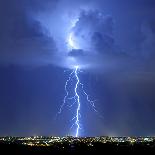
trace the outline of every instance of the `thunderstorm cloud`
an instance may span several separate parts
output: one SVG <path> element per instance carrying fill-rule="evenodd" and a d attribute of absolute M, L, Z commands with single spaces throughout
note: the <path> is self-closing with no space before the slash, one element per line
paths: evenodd
<path fill-rule="evenodd" d="M 118 22 L 112 14 L 106 12 L 106 8 L 101 10 L 97 4 L 103 4 L 105 3 L 90 1 L 85 1 L 73 2 L 68 6 L 67 0 L 55 1 L 46 0 L 46 3 L 44 2 L 34 0 L 30 1 L 23 1 L 13 0 L 15 1 L 6 0 L 5 2 L 1 0 L 0 11 L 1 9 L 0 17 L 2 21 L 0 28 L 1 35 L 0 38 L 0 64 L 13 64 L 38 66 L 52 64 L 66 68 L 70 68 L 75 65 L 81 65 L 81 67 L 96 68 L 100 69 L 102 67 L 108 70 L 122 66 L 129 66 L 134 63 L 141 62 L 138 64 L 144 63 L 150 59 L 151 59 L 152 64 L 154 59 L 154 20 L 152 19 L 140 22 L 141 31 L 133 36 L 135 39 L 138 35 L 142 37 L 137 39 L 137 43 L 138 47 L 129 48 L 125 47 L 123 41 L 120 40 L 121 36 L 117 35 L 116 32 L 117 31 L 115 22 Z M 77 49 L 68 49 L 68 43 L 67 38 L 72 31 L 74 34 L 73 41 L 77 45 Z M 147 55 L 147 59 L 143 58 Z M 127 36 L 126 38 L 132 36 Z"/>
<path fill-rule="evenodd" d="M 1 1 L 0 9 L 1 11 L 0 17 L 3 21 L 0 28 L 1 33 L 0 40 L 1 41 L 0 48 L 0 63 L 5 65 L 12 64 L 31 66 L 39 66 L 51 64 L 65 68 L 71 68 L 75 65 L 81 65 L 81 67 L 91 69 L 95 68 L 98 70 L 103 67 L 103 71 L 116 69 L 117 70 L 124 66 L 125 69 L 131 66 L 138 61 L 138 66 L 136 65 L 138 69 L 142 68 L 144 64 L 148 62 L 153 63 L 154 59 L 153 50 L 154 52 L 154 20 L 151 19 L 143 21 L 139 24 L 141 31 L 136 33 L 133 37 L 142 36 L 136 40 L 136 48 L 133 42 L 133 48 L 128 48 L 129 45 L 124 46 L 122 39 L 116 32 L 118 32 L 116 23 L 118 22 L 112 14 L 106 12 L 106 8 L 101 10 L 98 4 L 103 4 L 105 3 L 90 1 L 86 1 L 72 2 L 68 7 L 68 0 L 54 1 L 46 0 L 46 3 L 44 2 L 34 0 L 30 1 L 23 1 L 13 0 L 15 1 L 6 0 L 5 2 Z M 71 32 L 74 32 L 73 42 L 77 45 L 77 49 L 68 49 L 68 37 Z M 124 41 L 127 37 L 131 37 L 128 33 L 128 36 L 124 38 Z M 146 61 L 145 59 L 146 54 L 148 59 Z M 128 41 L 129 43 L 133 39 L 132 38 Z"/>

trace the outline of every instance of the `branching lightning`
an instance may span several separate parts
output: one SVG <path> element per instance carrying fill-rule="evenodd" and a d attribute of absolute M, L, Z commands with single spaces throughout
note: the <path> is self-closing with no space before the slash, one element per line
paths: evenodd
<path fill-rule="evenodd" d="M 71 127 L 71 130 L 73 127 L 77 127 L 76 128 L 75 136 L 78 137 L 80 132 L 81 126 L 81 120 L 80 122 L 81 115 L 80 113 L 81 109 L 81 105 L 80 94 L 83 93 L 86 97 L 87 102 L 96 113 L 98 113 L 98 111 L 96 109 L 95 105 L 95 101 L 90 100 L 89 97 L 89 96 L 84 89 L 84 84 L 81 83 L 80 79 L 79 74 L 81 71 L 79 67 L 80 66 L 75 66 L 72 72 L 70 73 L 68 78 L 65 84 L 65 90 L 66 94 L 64 98 L 63 102 L 58 113 L 61 114 L 62 111 L 64 106 L 69 106 L 67 107 L 72 108 L 72 106 L 76 104 L 76 110 L 75 114 L 72 119 L 73 122 L 74 120 L 74 122 Z M 68 88 L 72 83 L 73 80 L 75 82 L 74 91 L 73 96 L 68 89 Z M 70 101 L 72 102 L 69 102 Z"/>
<path fill-rule="evenodd" d="M 58 112 L 58 114 L 61 114 L 63 108 L 66 103 L 66 101 L 68 97 L 69 93 L 67 89 L 68 84 L 72 78 L 75 71 L 73 70 L 70 74 L 68 79 L 67 80 L 65 84 L 65 90 L 66 94 L 64 98 L 63 103 L 60 108 Z M 70 97 L 70 99 L 71 99 L 71 98 Z"/>

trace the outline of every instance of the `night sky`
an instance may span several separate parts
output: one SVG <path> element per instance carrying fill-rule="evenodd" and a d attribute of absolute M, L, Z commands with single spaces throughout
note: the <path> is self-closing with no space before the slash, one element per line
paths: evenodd
<path fill-rule="evenodd" d="M 79 136 L 100 136 L 104 135 L 113 136 L 155 136 L 155 32 L 155 0 L 53 0 L 0 0 L 0 136 L 24 136 L 43 135 L 48 136 L 52 135 L 57 136 L 72 134 L 70 131 L 72 115 L 76 109 L 64 107 L 61 115 L 57 115 L 65 94 L 64 86 L 69 74 L 75 65 L 79 65 L 82 71 L 79 73 L 79 77 L 91 99 L 95 99 L 96 108 L 103 118 L 97 115 L 86 102 L 84 97 L 81 97 L 81 119 L 82 129 Z"/>

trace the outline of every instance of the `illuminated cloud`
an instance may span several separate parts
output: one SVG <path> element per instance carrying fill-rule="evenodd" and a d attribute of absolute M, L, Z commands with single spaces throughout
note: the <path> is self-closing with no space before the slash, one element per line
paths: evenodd
<path fill-rule="evenodd" d="M 75 2 L 64 0 L 56 1 L 46 0 L 46 4 L 36 0 L 20 1 L 17 6 L 16 0 L 13 1 L 7 0 L 4 2 L 0 1 L 0 18 L 3 19 L 3 14 L 7 15 L 7 18 L 1 23 L 0 32 L 1 33 L 0 38 L 0 64 L 4 65 L 15 64 L 28 66 L 39 66 L 51 64 L 64 68 L 71 68 L 75 65 L 79 65 L 83 68 L 99 70 L 103 67 L 102 71 L 127 66 L 133 66 L 130 64 L 135 64 L 141 60 L 134 60 L 142 58 L 141 63 L 145 62 L 142 57 L 148 55 L 148 59 L 153 63 L 154 56 L 150 56 L 154 54 L 154 34 L 152 29 L 153 23 L 149 26 L 143 25 L 141 34 L 137 33 L 133 34 L 133 38 L 143 35 L 145 39 L 141 38 L 138 40 L 142 40 L 140 46 L 132 50 L 128 48 L 124 50 L 124 43 L 119 40 L 120 36 L 115 32 L 119 32 L 116 28 L 114 20 L 116 21 L 113 15 L 109 16 L 107 12 L 104 11 L 104 8 L 100 10 L 99 4 L 103 5 L 104 3 L 93 1 L 81 1 Z M 130 37 L 125 30 L 126 38 L 121 39 L 124 40 Z M 133 53 L 138 53 L 133 57 Z M 69 1 L 71 5 L 67 5 Z M 126 41 L 127 44 L 130 41 Z M 139 44 L 135 41 L 137 45 Z M 122 34 L 122 32 L 118 34 Z"/>

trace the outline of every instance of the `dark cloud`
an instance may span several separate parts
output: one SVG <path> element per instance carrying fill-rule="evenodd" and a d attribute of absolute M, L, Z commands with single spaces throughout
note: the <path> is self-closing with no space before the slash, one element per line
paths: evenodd
<path fill-rule="evenodd" d="M 84 56 L 84 51 L 81 49 L 73 49 L 69 52 L 68 56 L 76 57 L 80 56 Z"/>
<path fill-rule="evenodd" d="M 5 0 L 7 1 L 0 1 L 0 17 L 1 21 L 0 32 L 1 33 L 0 40 L 1 43 L 0 48 L 1 53 L 0 54 L 0 63 L 3 64 L 15 64 L 32 65 L 37 65 L 48 64 L 44 61 L 49 61 L 45 59 L 49 57 L 50 57 L 51 53 L 56 49 L 55 43 L 52 37 L 47 35 L 48 31 L 42 26 L 40 22 L 36 20 L 30 15 L 31 9 L 29 8 L 30 4 L 32 4 L 36 2 L 34 1 L 30 1 L 33 2 L 29 4 L 28 2 L 15 0 L 16 1 Z M 39 7 L 36 4 L 36 8 Z"/>
<path fill-rule="evenodd" d="M 153 36 L 154 28 L 152 19 L 151 26 L 143 26 L 142 33 L 139 31 L 130 33 L 130 29 L 126 29 L 123 31 L 123 24 L 118 27 L 118 22 L 120 23 L 123 21 L 119 21 L 123 16 L 117 15 L 121 17 L 117 22 L 117 17 L 113 13 L 114 9 L 108 14 L 105 8 L 101 9 L 100 6 L 107 4 L 106 0 L 102 2 L 100 1 L 84 1 L 72 2 L 68 5 L 69 1 L 65 0 L 54 1 L 48 0 L 45 2 L 35 0 L 21 1 L 16 0 L 13 2 L 9 0 L 1 1 L 0 10 L 0 19 L 3 20 L 0 27 L 1 34 L 0 39 L 1 43 L 0 47 L 1 51 L 1 56 L 0 60 L 1 64 L 14 64 L 37 65 L 54 64 L 63 67 L 69 67 L 68 56 L 69 55 L 75 56 L 86 55 L 76 60 L 83 64 L 85 63 L 100 66 L 106 66 L 118 63 L 118 67 L 121 61 L 124 63 L 131 55 L 136 56 L 130 59 L 138 59 L 147 53 L 153 53 L 154 49 Z M 83 52 L 73 52 L 74 50 L 69 53 L 66 40 L 71 29 L 75 34 L 74 40 Z M 135 3 L 137 7 L 145 5 L 145 1 L 136 1 Z M 73 29 L 71 23 L 78 19 Z M 153 5 L 153 1 L 149 1 L 147 5 Z M 134 11 L 136 7 L 133 7 L 129 2 L 129 10 L 132 6 Z M 126 19 L 131 19 L 132 15 L 127 15 Z M 127 35 L 124 38 L 120 39 L 123 34 Z M 136 21 L 132 21 L 133 28 Z M 120 4 L 126 4 L 120 0 Z M 64 63 L 56 63 L 63 60 Z M 128 47 L 129 44 L 134 46 Z M 144 52 L 146 48 L 148 52 Z M 143 21 L 142 19 L 139 28 Z M 104 62 L 102 58 L 105 58 Z M 103 64 L 108 62 L 108 64 Z M 134 40 L 134 43 L 131 41 Z"/>
<path fill-rule="evenodd" d="M 145 58 L 150 58 L 152 59 L 153 58 L 154 60 L 155 56 L 155 52 L 154 54 L 155 46 L 155 27 L 154 29 L 155 25 L 155 19 L 153 20 L 154 19 L 147 21 L 146 21 L 143 23 L 141 29 L 143 37 L 143 41 L 141 43 L 141 48 L 143 56 L 147 57 Z"/>

